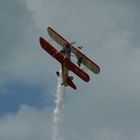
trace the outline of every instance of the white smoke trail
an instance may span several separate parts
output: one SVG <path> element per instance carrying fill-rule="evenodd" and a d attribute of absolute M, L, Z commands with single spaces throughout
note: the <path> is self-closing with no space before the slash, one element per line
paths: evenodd
<path fill-rule="evenodd" d="M 65 90 L 64 87 L 65 89 L 65 87 L 61 85 L 62 81 L 62 76 L 61 69 L 60 67 L 58 82 L 56 97 L 55 104 L 56 102 L 56 106 L 54 110 L 53 125 L 53 140 L 63 140 L 63 138 L 60 133 L 61 133 L 60 131 L 62 126 L 63 116 L 63 110 L 64 106 L 63 102 L 63 98 Z"/>

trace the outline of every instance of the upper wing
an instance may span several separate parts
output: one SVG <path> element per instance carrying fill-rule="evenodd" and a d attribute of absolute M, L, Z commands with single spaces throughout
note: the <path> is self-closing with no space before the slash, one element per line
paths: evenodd
<path fill-rule="evenodd" d="M 83 58 L 81 59 L 81 63 L 87 67 L 89 69 L 96 74 L 98 74 L 100 71 L 100 69 L 98 65 L 94 63 L 94 62 L 81 52 L 79 50 L 72 46 L 71 49 L 71 50 L 76 56 L 79 61 L 79 58 Z M 50 27 L 48 27 L 48 33 L 52 39 L 56 41 L 57 43 L 63 47 L 64 44 L 69 44 L 69 42 L 60 35 Z"/>
<path fill-rule="evenodd" d="M 61 46 L 63 47 L 63 45 L 68 43 L 68 41 L 66 40 L 60 35 L 50 27 L 48 27 L 48 30 L 47 28 L 49 36 L 54 40 Z"/>
<path fill-rule="evenodd" d="M 85 55 L 77 49 L 74 47 L 72 47 L 71 50 L 76 56 L 78 60 L 81 59 L 81 63 L 87 67 L 89 69 L 96 74 L 97 74 L 101 71 L 100 70 L 99 66 L 90 59 Z"/>
<path fill-rule="evenodd" d="M 53 57 L 61 63 L 62 63 L 65 57 L 65 56 L 56 49 L 44 39 L 41 37 L 40 36 L 39 42 L 40 40 L 41 47 L 46 51 Z"/>

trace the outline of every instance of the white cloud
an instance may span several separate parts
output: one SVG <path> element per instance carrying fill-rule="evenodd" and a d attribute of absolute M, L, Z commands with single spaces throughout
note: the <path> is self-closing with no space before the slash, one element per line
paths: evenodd
<path fill-rule="evenodd" d="M 36 108 L 27 106 L 26 105 L 22 105 L 17 113 L 14 113 L 8 114 L 0 118 L 0 139 L 4 140 L 8 139 L 13 140 L 33 140 L 44 139 L 51 140 L 51 114 L 49 110 L 40 110 Z"/>
<path fill-rule="evenodd" d="M 4 5 L 1 9 L 1 17 L 4 17 L 2 21 L 2 26 L 0 26 L 2 30 L 1 35 L 0 33 L 1 38 L 0 57 L 0 63 L 1 65 L 0 70 L 0 74 L 1 80 L 0 78 L 1 88 L 5 85 L 14 81 L 18 81 L 29 84 L 42 85 L 46 84 L 46 79 L 53 77 L 52 73 L 52 71 L 56 65 L 54 61 L 54 67 L 50 67 L 46 62 L 52 63 L 53 61 L 54 60 L 48 58 L 46 54 L 41 48 L 39 44 L 39 36 L 40 36 L 39 32 L 40 32 L 36 26 L 36 25 L 33 20 L 33 12 L 29 10 L 26 6 L 25 2 L 16 0 L 11 3 L 6 1 L 5 0 L 1 6 Z M 48 73 L 45 72 L 48 71 Z"/>
<path fill-rule="evenodd" d="M 0 139 L 5 139 L 16 140 L 20 139 L 21 140 L 27 140 L 25 139 L 32 140 L 44 139 L 51 140 L 52 138 L 51 133 L 52 127 L 52 116 L 50 115 L 52 111 L 43 109 L 44 110 L 40 110 L 36 108 L 27 106 L 25 105 L 21 105 L 19 111 L 15 113 L 8 114 L 0 118 Z M 84 117 L 83 120 L 80 124 L 76 123 L 70 130 L 70 127 L 65 125 L 65 123 L 63 127 L 63 137 L 64 137 L 68 140 L 74 139 L 74 140 L 78 139 L 82 140 L 87 139 L 106 140 L 133 140 L 131 139 L 136 140 L 140 138 L 140 136 L 134 133 L 129 134 L 126 128 L 126 130 L 120 129 L 113 129 L 106 127 L 94 127 L 94 123 L 92 122 L 87 126 L 81 124 L 85 122 L 84 118 L 85 119 Z M 82 115 L 78 118 L 81 119 Z"/>
<path fill-rule="evenodd" d="M 68 93 L 74 91 L 69 88 L 66 97 L 65 117 L 64 130 L 64 134 L 67 139 L 79 140 L 86 139 L 98 139 L 96 140 L 105 139 L 123 140 L 130 139 L 139 139 L 139 119 L 140 115 L 139 110 L 140 102 L 139 90 L 140 92 L 139 81 L 139 71 L 140 67 L 139 62 L 139 53 L 140 51 L 138 47 L 136 48 L 133 38 L 139 33 L 136 28 L 137 15 L 139 15 L 131 4 L 124 1 L 115 1 L 111 0 L 105 1 L 101 0 L 97 1 L 66 1 L 60 0 L 56 2 L 48 0 L 47 1 L 43 0 L 39 1 L 26 1 L 28 8 L 33 12 L 29 17 L 33 19 L 25 31 L 30 31 L 25 34 L 20 39 L 24 39 L 24 43 L 22 42 L 20 49 L 17 49 L 21 42 L 17 43 L 12 55 L 0 71 L 6 84 L 9 79 L 16 79 L 31 84 L 47 83 L 54 91 L 54 80 L 50 80 L 51 77 L 55 78 L 54 73 L 59 64 L 53 60 L 40 48 L 38 41 L 39 36 L 45 36 L 48 40 L 47 30 L 47 26 L 51 25 L 59 32 L 71 41 L 76 40 L 85 46 L 83 50 L 86 54 L 95 60 L 101 67 L 101 74 L 96 76 L 90 73 L 91 79 L 90 83 L 86 84 L 80 80 L 75 76 L 78 89 L 74 94 Z M 27 111 L 30 107 L 24 107 L 16 114 L 5 117 L 0 122 L 1 123 L 0 128 L 2 133 L 1 137 L 7 136 L 4 131 L 7 124 L 6 130 L 9 135 L 15 139 L 21 137 L 25 134 L 26 139 L 33 138 L 41 134 L 45 137 L 47 135 L 40 131 L 37 134 L 38 128 L 32 131 L 32 127 L 35 128 L 34 123 L 35 121 L 42 125 L 41 117 L 45 115 L 40 111 L 31 109 L 31 113 L 35 112 L 36 117 Z M 12 126 L 18 120 L 22 127 L 17 130 L 19 135 L 13 130 L 9 132 Z M 33 133 L 33 137 L 26 132 L 25 128 Z M 43 127 L 50 130 L 51 128 L 44 123 Z M 139 46 L 139 40 L 137 39 L 137 45 Z M 20 115 L 20 112 L 26 115 Z M 19 128 L 18 124 L 15 128 Z M 28 123 L 23 123 L 24 121 Z"/>

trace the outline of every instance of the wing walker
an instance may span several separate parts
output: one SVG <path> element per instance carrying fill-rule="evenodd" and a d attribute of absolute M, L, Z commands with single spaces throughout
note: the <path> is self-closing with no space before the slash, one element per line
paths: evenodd
<path fill-rule="evenodd" d="M 62 81 L 61 85 L 66 86 L 64 87 L 69 86 L 73 88 L 73 89 L 77 89 L 76 85 L 73 82 L 73 77 L 71 76 L 69 76 L 69 71 L 71 71 L 81 78 L 83 80 L 86 82 L 88 82 L 90 79 L 89 75 L 81 68 L 81 64 L 82 64 L 94 73 L 97 74 L 101 71 L 100 70 L 99 66 L 90 59 L 84 54 L 80 51 L 81 47 L 76 48 L 76 47 L 73 46 L 74 42 L 72 43 L 70 43 L 54 30 L 50 27 L 48 27 L 47 30 L 50 37 L 58 44 L 62 47 L 62 50 L 59 50 L 55 48 L 47 41 L 44 38 L 40 37 L 39 40 L 41 47 L 47 52 L 54 58 L 59 62 L 61 63 L 62 71 Z M 71 53 L 72 53 L 76 56 L 77 60 L 77 64 L 74 64 L 71 60 Z M 60 74 L 57 70 L 56 74 L 59 76 L 60 76 Z"/>

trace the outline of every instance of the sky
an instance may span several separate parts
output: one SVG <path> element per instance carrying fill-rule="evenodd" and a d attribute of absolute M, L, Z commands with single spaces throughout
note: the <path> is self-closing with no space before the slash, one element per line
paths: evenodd
<path fill-rule="evenodd" d="M 139 8 L 140 2 L 137 0 L 85 0 L 38 0 L 4 0 L 0 2 L 0 79 L 0 140 L 34 140 L 43 139 L 52 140 L 52 118 L 55 105 L 54 101 L 57 87 L 57 77 L 55 73 L 59 69 L 60 65 L 45 52 L 39 45 L 39 37 L 43 36 L 46 40 L 50 41 L 47 31 L 47 27 L 50 26 L 71 42 L 77 40 L 77 45 L 81 45 L 85 47 L 81 50 L 101 67 L 101 71 L 99 75 L 95 75 L 89 71 L 87 71 L 90 76 L 90 83 L 85 83 L 75 75 L 73 80 L 79 89 L 75 91 L 67 87 L 64 102 L 65 106 L 62 133 L 64 140 L 136 140 L 140 139 L 140 120 L 140 84 L 139 86 L 140 76 L 139 72 L 140 68 L 140 41 L 139 37 L 140 33 L 140 12 Z"/>

